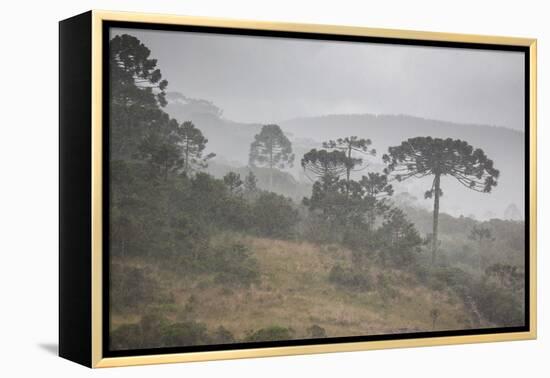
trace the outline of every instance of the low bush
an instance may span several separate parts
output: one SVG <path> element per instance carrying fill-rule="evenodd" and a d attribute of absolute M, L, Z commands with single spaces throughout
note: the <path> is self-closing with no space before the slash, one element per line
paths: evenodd
<path fill-rule="evenodd" d="M 120 264 L 112 264 L 110 268 L 110 284 L 111 308 L 116 311 L 123 312 L 131 311 L 138 312 L 146 306 L 158 303 L 172 303 L 173 299 L 169 292 L 164 291 L 153 276 L 150 269 L 124 265 Z"/>
<path fill-rule="evenodd" d="M 236 341 L 232 333 L 224 327 L 223 326 L 219 326 L 212 334 L 211 338 L 213 344 L 222 344 L 233 343 Z"/>
<path fill-rule="evenodd" d="M 439 267 L 432 269 L 418 267 L 415 270 L 420 281 L 432 289 L 439 291 L 447 289 L 451 289 L 462 296 L 468 295 L 472 291 L 473 277 L 459 268 L 453 267 Z"/>
<path fill-rule="evenodd" d="M 270 192 L 262 192 L 252 206 L 252 227 L 258 235 L 266 237 L 281 238 L 289 238 L 295 236 L 295 229 L 299 219 L 298 212 L 293 205 L 292 200 L 283 196 Z"/>
<path fill-rule="evenodd" d="M 185 322 L 175 323 L 164 326 L 161 331 L 161 344 L 166 347 L 175 346 L 182 346 L 203 345 L 208 344 L 212 341 L 208 335 L 206 326 L 201 323 L 199 323 L 192 321 L 187 321 Z"/>
<path fill-rule="evenodd" d="M 272 341 L 285 340 L 291 340 L 294 332 L 291 328 L 287 328 L 279 326 L 270 326 L 272 327 L 263 328 L 251 333 L 246 337 L 245 341 L 250 342 Z"/>
<path fill-rule="evenodd" d="M 313 325 L 307 329 L 308 336 L 312 338 L 326 338 L 327 336 L 326 330 L 322 327 L 316 324 Z"/>
<path fill-rule="evenodd" d="M 213 335 L 209 335 L 205 325 L 194 321 L 188 321 L 172 323 L 162 316 L 154 312 L 144 315 L 139 323 L 129 324 L 123 324 L 111 332 L 110 337 L 110 345 L 113 350 L 118 350 L 165 347 L 200 345 L 210 344 L 221 336 L 215 331 Z"/>
<path fill-rule="evenodd" d="M 491 282 L 483 281 L 475 288 L 473 296 L 479 311 L 486 319 L 498 326 L 504 327 L 521 326 L 525 324 L 525 309 L 523 296 L 510 290 L 504 289 Z"/>
<path fill-rule="evenodd" d="M 300 236 L 306 240 L 321 245 L 323 245 L 342 242 L 342 228 L 335 225 L 323 217 L 323 215 L 313 211 L 308 211 L 307 211 L 302 214 L 300 222 Z"/>
<path fill-rule="evenodd" d="M 384 302 L 385 303 L 389 301 L 397 299 L 399 297 L 400 293 L 392 279 L 390 275 L 383 273 L 378 273 L 376 281 L 376 291 Z"/>
<path fill-rule="evenodd" d="M 123 350 L 132 349 L 143 348 L 143 339 L 140 324 L 123 324 L 113 331 L 111 331 L 109 340 L 110 342 L 110 348 L 113 350 Z"/>
<path fill-rule="evenodd" d="M 336 265 L 331 268 L 329 275 L 329 282 L 354 290 L 365 291 L 370 290 L 372 286 L 364 270 L 356 270 L 349 268 L 344 268 L 340 265 Z"/>
<path fill-rule="evenodd" d="M 232 286 L 243 286 L 247 287 L 254 283 L 259 283 L 259 269 L 257 260 L 251 256 L 247 247 L 240 243 L 234 243 L 228 246 L 222 246 L 215 249 L 212 261 L 212 269 L 216 272 L 215 282 L 220 284 Z"/>

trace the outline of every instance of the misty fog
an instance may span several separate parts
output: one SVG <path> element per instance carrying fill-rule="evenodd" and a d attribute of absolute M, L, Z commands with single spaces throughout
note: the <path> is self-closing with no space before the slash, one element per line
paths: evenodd
<path fill-rule="evenodd" d="M 354 135 L 371 139 L 378 154 L 368 159 L 369 171 L 383 170 L 382 156 L 388 148 L 410 137 L 423 136 L 463 139 L 475 147 L 483 149 L 501 172 L 498 185 L 489 195 L 466 190 L 452 177 L 444 177 L 441 210 L 455 216 L 470 216 L 480 220 L 495 218 L 523 219 L 524 211 L 524 62 L 522 53 L 482 50 L 456 49 L 309 40 L 131 30 L 150 49 L 165 77 L 169 77 L 168 113 L 180 122 L 191 120 L 201 128 L 209 141 L 208 149 L 218 153 L 209 168 L 210 173 L 221 177 L 231 169 L 242 168 L 248 164 L 248 146 L 263 124 L 278 123 L 292 142 L 296 155 L 295 167 L 284 170 L 293 176 L 279 192 L 299 200 L 312 184 L 299 167 L 301 155 L 312 148 L 320 148 L 323 141 L 347 135 Z M 408 201 L 429 209 L 432 203 L 423 197 L 430 184 L 429 177 L 395 184 L 396 194 L 407 193 Z"/>

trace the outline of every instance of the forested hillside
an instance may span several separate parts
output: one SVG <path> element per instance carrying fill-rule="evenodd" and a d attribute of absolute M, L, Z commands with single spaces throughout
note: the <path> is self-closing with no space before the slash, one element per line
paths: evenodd
<path fill-rule="evenodd" d="M 489 198 L 501 187 L 500 177 L 505 177 L 511 164 L 501 168 L 488 150 L 438 129 L 431 134 L 405 135 L 399 140 L 386 140 L 373 129 L 331 128 L 331 134 L 316 133 L 323 141 L 295 146 L 297 135 L 291 124 L 240 125 L 221 119 L 222 112 L 211 103 L 193 100 L 201 115 L 173 114 L 165 94 L 169 85 L 147 47 L 134 37 L 125 33 L 110 40 L 111 115 L 110 128 L 110 345 L 113 350 L 228 343 L 514 326 L 524 324 L 524 222 L 498 219 L 482 222 L 466 217 L 454 217 L 440 211 L 439 204 L 447 200 L 448 181 L 457 181 L 462 191 Z M 430 210 L 397 189 L 410 182 L 419 183 Z M 288 173 L 297 166 L 309 182 Z M 380 169 L 375 169 L 368 162 L 378 156 Z M 217 136 L 220 128 L 228 130 Z"/>
<path fill-rule="evenodd" d="M 367 135 L 375 144 L 375 149 L 382 153 L 368 159 L 369 170 L 382 172 L 384 165 L 380 157 L 388 147 L 399 143 L 403 140 L 420 135 L 429 135 L 433 137 L 461 139 L 483 149 L 501 169 L 499 190 L 486 199 L 483 210 L 476 205 L 475 196 L 450 182 L 447 189 L 448 199 L 443 205 L 445 211 L 456 216 L 464 215 L 468 216 L 473 215 L 478 219 L 488 220 L 494 217 L 506 217 L 506 210 L 510 205 L 518 208 L 517 215 L 513 218 L 505 218 L 517 220 L 523 218 L 524 174 L 525 176 L 523 159 L 517 158 L 524 155 L 524 133 L 515 130 L 489 125 L 468 125 L 401 115 L 342 114 L 316 117 L 298 118 L 281 122 L 280 125 L 291 142 L 296 155 L 303 155 L 312 148 L 318 147 L 323 141 L 337 138 L 343 135 Z M 223 112 L 213 104 L 204 100 L 190 99 L 176 92 L 169 92 L 167 96 L 166 112 L 180 122 L 190 120 L 201 126 L 202 133 L 209 139 L 208 149 L 217 152 L 214 163 L 231 166 L 235 169 L 244 169 L 248 163 L 248 149 L 239 147 L 249 144 L 254 135 L 261 131 L 261 124 L 251 124 L 234 122 L 223 117 Z M 298 183 L 311 184 L 311 181 L 304 177 L 302 168 L 298 163 L 284 170 L 293 175 Z M 406 186 L 395 186 L 401 190 L 405 190 L 422 199 L 424 183 L 418 184 L 409 182 Z M 294 196 L 288 187 L 278 193 Z M 418 204 L 426 207 L 430 204 Z M 260 187 L 264 183 L 260 180 Z"/>

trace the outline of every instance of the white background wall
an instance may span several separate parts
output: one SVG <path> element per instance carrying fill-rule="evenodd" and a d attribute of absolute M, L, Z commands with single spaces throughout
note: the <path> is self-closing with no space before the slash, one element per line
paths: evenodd
<path fill-rule="evenodd" d="M 549 103 L 550 30 L 545 1 L 488 1 L 470 0 L 448 1 L 403 0 L 369 1 L 229 0 L 171 0 L 87 1 L 77 0 L 62 2 L 10 0 L 3 2 L 0 39 L 0 171 L 2 179 L 0 183 L 0 294 L 0 375 L 5 377 L 34 376 L 79 377 L 93 375 L 104 377 L 122 376 L 141 377 L 225 377 L 357 376 L 456 377 L 483 376 L 516 377 L 520 376 L 547 377 L 550 371 L 548 360 L 550 353 L 547 304 L 550 271 L 546 254 L 549 244 L 550 215 L 543 210 L 550 211 L 548 162 L 550 158 L 548 129 Z M 535 37 L 539 39 L 539 250 L 539 340 L 535 341 L 345 353 L 334 354 L 111 369 L 94 372 L 54 356 L 57 340 L 57 280 L 58 214 L 57 125 L 58 21 L 91 8 L 312 23 L 321 23 L 451 32 Z"/>

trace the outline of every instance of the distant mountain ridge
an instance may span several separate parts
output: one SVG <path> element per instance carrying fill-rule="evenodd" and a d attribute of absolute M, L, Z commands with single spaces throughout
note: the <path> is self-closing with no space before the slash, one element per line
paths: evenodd
<path fill-rule="evenodd" d="M 292 142 L 296 158 L 293 168 L 287 171 L 302 181 L 300 162 L 301 156 L 312 148 L 319 148 L 324 141 L 352 135 L 371 139 L 377 152 L 376 157 L 369 159 L 369 170 L 381 170 L 383 166 L 381 158 L 389 146 L 398 145 L 404 140 L 418 136 L 427 136 L 465 140 L 476 148 L 481 148 L 494 161 L 495 165 L 502 173 L 497 188 L 489 195 L 471 193 L 453 182 L 444 183 L 444 198 L 442 202 L 442 209 L 453 214 L 474 215 L 479 218 L 489 218 L 493 216 L 502 216 L 506 208 L 513 204 L 518 207 L 522 217 L 524 213 L 525 141 L 525 132 L 496 126 L 456 123 L 403 115 L 343 114 L 296 118 L 278 123 Z M 215 152 L 220 160 L 237 168 L 247 166 L 249 146 L 255 135 L 260 131 L 262 123 L 240 123 L 223 118 L 221 110 L 209 101 L 189 99 L 179 94 L 168 94 L 168 104 L 165 109 L 169 115 L 180 122 L 192 120 L 208 139 L 207 151 Z M 397 185 L 400 190 L 409 192 L 423 201 L 422 197 L 427 184 L 425 180 L 410 181 L 406 185 L 402 184 Z M 479 210 L 482 203 L 484 210 Z M 424 206 L 430 205 L 427 201 Z"/>

